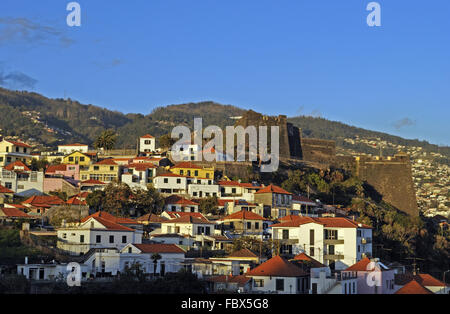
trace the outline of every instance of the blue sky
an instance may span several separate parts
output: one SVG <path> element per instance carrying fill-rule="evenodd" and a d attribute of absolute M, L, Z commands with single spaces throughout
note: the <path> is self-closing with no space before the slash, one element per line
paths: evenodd
<path fill-rule="evenodd" d="M 382 27 L 369 28 L 366 23 L 368 0 L 194 0 L 144 0 L 122 1 L 80 0 L 83 26 L 71 28 L 66 25 L 68 0 L 1 0 L 0 5 L 0 84 L 8 88 L 33 90 L 49 97 L 62 97 L 66 95 L 81 102 L 124 112 L 150 113 L 157 106 L 207 100 L 234 105 L 273 115 L 316 115 L 369 129 L 386 132 L 408 138 L 419 138 L 438 144 L 450 145 L 450 37 L 450 0 L 381 0 Z"/>

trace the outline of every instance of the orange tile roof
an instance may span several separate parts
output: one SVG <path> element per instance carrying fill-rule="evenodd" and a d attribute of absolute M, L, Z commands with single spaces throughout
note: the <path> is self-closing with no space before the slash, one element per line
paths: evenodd
<path fill-rule="evenodd" d="M 167 213 L 170 217 L 172 219 L 186 216 L 190 216 L 202 219 L 206 219 L 204 215 L 202 213 L 196 212 L 179 212 L 168 211 L 164 212 Z"/>
<path fill-rule="evenodd" d="M 33 206 L 40 207 L 44 207 L 52 205 L 61 205 L 65 203 L 63 200 L 56 196 L 49 196 L 44 195 L 40 196 L 33 196 L 21 203 L 24 204 L 29 204 Z"/>
<path fill-rule="evenodd" d="M 304 253 L 299 253 L 301 254 L 296 255 L 293 260 L 298 261 L 311 263 L 312 268 L 319 268 L 326 267 L 326 266 Z"/>
<path fill-rule="evenodd" d="M 0 183 L 0 193 L 7 193 L 12 194 L 15 192 L 13 191 L 9 189 L 8 189 L 2 185 Z"/>
<path fill-rule="evenodd" d="M 78 197 L 74 196 L 75 197 L 70 198 L 66 203 L 70 205 L 76 205 L 87 206 L 87 205 L 86 201 L 82 200 L 81 201 Z"/>
<path fill-rule="evenodd" d="M 411 280 L 411 281 L 398 290 L 395 294 L 432 294 L 434 293 L 419 283 L 415 280 Z"/>
<path fill-rule="evenodd" d="M 190 162 L 181 162 L 170 168 L 173 169 L 183 168 L 198 169 L 203 169 L 203 168 Z"/>
<path fill-rule="evenodd" d="M 269 193 L 284 194 L 291 195 L 293 194 L 283 189 L 282 188 L 271 184 L 271 185 L 268 186 L 261 189 L 254 194 L 258 194 Z"/>
<path fill-rule="evenodd" d="M 153 138 L 155 137 L 149 134 L 146 134 L 146 135 L 139 137 L 142 138 Z"/>
<path fill-rule="evenodd" d="M 396 274 L 395 277 L 395 283 L 398 285 L 404 285 L 409 282 L 413 280 L 414 280 L 426 287 L 432 286 L 439 287 L 444 287 L 445 285 L 443 282 L 428 274 L 420 274 L 414 275 L 410 273 L 406 273 L 408 274 Z"/>
<path fill-rule="evenodd" d="M 63 164 L 59 164 L 61 165 L 49 165 L 46 170 L 45 172 L 48 173 L 55 173 L 57 171 L 66 171 L 67 169 L 67 165 Z"/>
<path fill-rule="evenodd" d="M 358 228 L 373 229 L 369 226 L 362 223 L 360 227 L 360 223 L 344 217 L 321 217 L 315 218 L 317 217 L 294 216 L 290 216 L 288 220 L 287 218 L 280 223 L 272 225 L 271 227 L 297 227 L 303 224 L 312 223 L 321 224 L 325 227 L 336 228 Z"/>
<path fill-rule="evenodd" d="M 151 214 L 147 214 L 135 219 L 139 222 L 146 222 L 160 223 L 168 220 L 168 218 L 157 216 L 159 215 Z"/>
<path fill-rule="evenodd" d="M 94 165 L 119 165 L 115 162 L 113 161 L 115 160 L 110 159 L 105 159 L 103 160 L 98 162 Z"/>
<path fill-rule="evenodd" d="M 86 221 L 90 218 L 92 217 L 97 218 L 101 218 L 117 224 L 134 224 L 138 223 L 133 219 L 120 217 L 117 217 L 107 212 L 103 211 L 100 211 L 93 214 L 82 219 L 81 222 L 85 222 Z"/>
<path fill-rule="evenodd" d="M 308 274 L 299 267 L 285 259 L 277 255 L 260 265 L 253 269 L 249 271 L 244 275 L 249 276 L 263 276 L 286 277 L 294 277 L 307 276 Z"/>
<path fill-rule="evenodd" d="M 157 168 L 153 163 L 133 163 L 126 166 L 128 168 L 132 168 L 137 170 L 138 171 L 144 171 L 148 169 L 152 169 Z"/>
<path fill-rule="evenodd" d="M 177 195 L 171 195 L 165 199 L 165 204 L 168 205 L 172 204 L 185 205 L 198 206 L 199 204 L 197 203 Z"/>
<path fill-rule="evenodd" d="M 3 168 L 9 171 L 14 171 L 16 167 L 19 168 L 23 168 L 24 171 L 31 171 L 31 169 L 26 166 L 22 161 L 16 161 L 13 163 L 9 164 Z"/>
<path fill-rule="evenodd" d="M 28 148 L 32 148 L 33 147 L 25 143 L 17 141 L 5 140 L 8 142 L 14 145 L 15 146 Z"/>
<path fill-rule="evenodd" d="M 144 253 L 186 253 L 183 249 L 178 246 L 174 244 L 133 244 L 133 245 Z"/>
<path fill-rule="evenodd" d="M 32 218 L 31 216 L 16 208 L 0 208 L 0 212 L 3 212 L 6 217 L 19 218 Z"/>
<path fill-rule="evenodd" d="M 241 211 L 234 213 L 223 218 L 220 220 L 269 220 L 261 216 L 250 211 L 245 210 L 241 210 Z"/>
<path fill-rule="evenodd" d="M 106 185 L 107 183 L 102 182 L 98 180 L 94 180 L 92 179 L 90 180 L 89 180 L 81 182 L 82 185 L 90 184 L 91 185 Z"/>
<path fill-rule="evenodd" d="M 134 231 L 134 229 L 130 228 L 103 218 L 104 217 L 89 217 L 96 220 L 100 223 L 107 229 L 113 231 Z"/>
<path fill-rule="evenodd" d="M 298 195 L 293 195 L 292 200 L 294 201 L 310 203 L 314 203 L 315 205 L 315 202 L 304 196 Z"/>

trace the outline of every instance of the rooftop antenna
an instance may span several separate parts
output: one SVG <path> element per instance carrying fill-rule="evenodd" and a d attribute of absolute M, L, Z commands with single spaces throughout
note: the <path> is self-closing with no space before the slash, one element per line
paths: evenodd
<path fill-rule="evenodd" d="M 417 266 L 416 260 L 422 260 L 422 261 L 425 259 L 414 257 L 410 258 L 406 258 L 406 259 L 411 260 L 413 260 L 412 267 L 413 265 L 413 274 L 414 276 L 417 275 L 419 268 L 415 267 Z"/>

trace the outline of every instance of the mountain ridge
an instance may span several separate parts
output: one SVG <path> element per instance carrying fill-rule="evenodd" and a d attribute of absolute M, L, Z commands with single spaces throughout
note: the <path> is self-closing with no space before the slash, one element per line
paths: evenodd
<path fill-rule="evenodd" d="M 149 114 L 133 113 L 126 114 L 90 104 L 82 104 L 75 100 L 58 98 L 52 99 L 34 92 L 8 90 L 0 87 L 0 123 L 0 134 L 4 136 L 15 136 L 35 143 L 39 143 L 46 147 L 54 147 L 58 144 L 72 142 L 84 142 L 91 145 L 95 139 L 103 130 L 112 129 L 119 134 L 117 148 L 127 148 L 135 146 L 135 141 L 130 141 L 130 136 L 135 137 L 149 133 L 157 137 L 169 133 L 174 126 L 179 125 L 193 126 L 194 117 L 203 117 L 203 125 L 215 125 L 222 127 L 233 125 L 235 121 L 229 117 L 242 115 L 247 110 L 230 105 L 225 105 L 210 101 L 170 105 L 156 108 Z M 415 139 L 408 139 L 382 132 L 369 130 L 322 118 L 307 116 L 288 117 L 288 121 L 301 128 L 303 137 L 312 137 L 324 139 L 335 140 L 338 147 L 352 149 L 358 152 L 375 154 L 379 151 L 366 145 L 351 145 L 346 139 L 359 137 L 368 138 L 376 138 L 407 146 L 417 146 L 431 152 L 437 151 L 450 158 L 450 147 L 437 145 Z"/>

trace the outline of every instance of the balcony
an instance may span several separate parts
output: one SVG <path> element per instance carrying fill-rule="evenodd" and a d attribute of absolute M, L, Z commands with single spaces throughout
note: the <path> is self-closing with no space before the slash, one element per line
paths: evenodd
<path fill-rule="evenodd" d="M 299 242 L 299 240 L 297 239 L 279 239 L 281 245 L 282 244 L 287 245 L 298 244 Z"/>
<path fill-rule="evenodd" d="M 337 252 L 333 254 L 324 254 L 324 259 L 327 260 L 340 260 L 344 259 L 344 257 L 343 253 L 339 252 Z"/>
<path fill-rule="evenodd" d="M 333 245 L 344 244 L 344 239 L 325 239 L 324 242 L 325 245 Z"/>
<path fill-rule="evenodd" d="M 368 244 L 372 243 L 372 239 L 370 238 L 362 238 L 361 241 L 362 244 Z"/>

